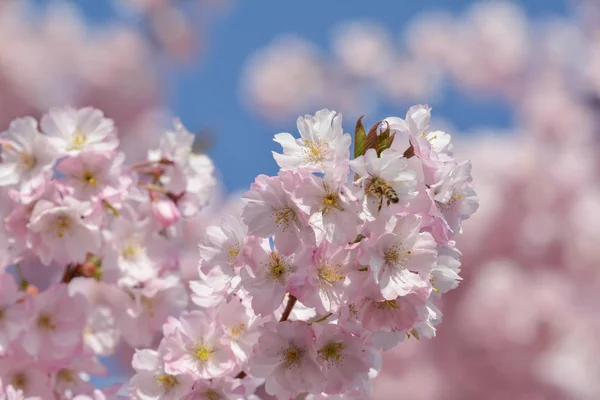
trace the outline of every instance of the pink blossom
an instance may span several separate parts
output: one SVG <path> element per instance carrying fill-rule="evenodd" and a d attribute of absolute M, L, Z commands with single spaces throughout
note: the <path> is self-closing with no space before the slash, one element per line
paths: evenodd
<path fill-rule="evenodd" d="M 52 170 L 58 154 L 55 149 L 49 142 L 48 138 L 40 133 L 37 129 L 37 123 L 32 117 L 26 117 L 12 122 L 8 130 L 0 135 L 0 145 L 2 149 L 2 160 L 0 164 L 0 186 L 16 186 L 23 195 L 32 196 L 37 191 L 42 190 L 44 185 L 52 177 Z"/>
<path fill-rule="evenodd" d="M 242 266 L 245 262 L 243 251 L 244 243 L 248 228 L 239 217 L 230 216 L 224 219 L 220 225 L 212 225 L 207 228 L 205 236 L 199 246 L 200 256 L 203 261 L 203 272 L 208 273 L 208 269 L 214 266 L 219 266 L 226 272 L 233 274 L 233 268 Z"/>
<path fill-rule="evenodd" d="M 181 218 L 181 214 L 179 210 L 175 204 L 169 199 L 158 199 L 152 202 L 152 207 L 153 215 L 156 221 L 162 226 L 166 228 L 178 222 Z"/>
<path fill-rule="evenodd" d="M 324 239 L 336 244 L 345 244 L 352 241 L 356 238 L 357 232 L 362 223 L 359 217 L 359 204 L 351 189 L 337 179 L 323 179 L 314 175 L 309 175 L 305 181 L 303 187 L 301 201 L 312 208 L 309 223 L 315 229 L 318 243 Z"/>
<path fill-rule="evenodd" d="M 138 400 L 149 400 L 153 399 L 178 400 L 182 399 L 184 395 L 190 391 L 194 383 L 194 378 L 188 374 L 171 375 L 165 372 L 165 367 L 163 359 L 164 353 L 164 347 L 161 346 L 158 351 L 151 350 L 147 349 L 143 350 L 137 350 L 133 358 L 132 365 L 136 372 L 129 383 L 128 392 L 131 399 Z"/>
<path fill-rule="evenodd" d="M 220 321 L 226 336 L 229 340 L 232 349 L 239 365 L 245 365 L 250 358 L 252 350 L 258 339 L 260 326 L 265 320 L 255 315 L 252 309 L 243 304 L 243 301 L 237 298 L 233 298 L 230 302 L 222 302 L 216 313 L 220 316 Z"/>
<path fill-rule="evenodd" d="M 383 297 L 388 300 L 392 300 L 410 293 L 413 289 L 426 287 L 426 278 L 437 261 L 436 243 L 428 232 L 419 232 L 421 225 L 421 217 L 410 214 L 402 217 L 391 216 L 387 221 L 377 221 L 370 236 L 361 243 L 363 250 L 360 260 L 363 265 L 368 265 L 375 281 L 380 287 Z"/>
<path fill-rule="evenodd" d="M 316 359 L 317 355 L 315 344 L 315 334 L 312 328 L 304 322 L 298 321 L 286 321 L 277 323 L 267 323 L 254 349 L 254 356 L 251 361 L 250 371 L 254 376 L 266 379 L 266 392 L 281 399 L 293 398 L 303 392 L 319 393 L 326 384 L 325 377 Z"/>
<path fill-rule="evenodd" d="M 290 256 L 285 256 L 276 251 L 271 251 L 268 244 L 255 240 L 247 248 L 247 256 L 249 263 L 249 268 L 245 269 L 242 276 L 244 287 L 252 297 L 252 307 L 258 315 L 266 315 L 275 311 L 282 304 L 286 292 L 294 291 L 307 278 L 301 268 L 311 255 L 307 252 L 297 253 Z"/>
<path fill-rule="evenodd" d="M 340 246 L 333 245 L 324 240 L 319 247 L 314 250 L 311 261 L 305 266 L 308 270 L 307 283 L 303 290 L 298 293 L 299 299 L 306 305 L 310 307 L 315 307 L 317 312 L 323 314 L 330 312 L 337 312 L 348 301 L 350 294 L 349 287 L 351 283 L 351 279 L 360 279 L 360 277 L 351 275 L 352 269 L 356 270 L 357 263 L 355 262 L 356 252 Z"/>
<path fill-rule="evenodd" d="M 164 358 L 166 372 L 175 375 L 186 373 L 191 373 L 195 378 L 209 379 L 221 377 L 232 371 L 235 366 L 235 356 L 230 346 L 225 340 L 223 331 L 213 316 L 208 313 L 197 311 L 183 313 L 180 319 L 169 318 L 163 329 L 165 334 L 165 344 L 166 352 Z"/>
<path fill-rule="evenodd" d="M 363 206 L 366 218 L 372 220 L 379 213 L 380 205 L 392 203 L 408 204 L 417 194 L 416 189 L 417 181 L 415 172 L 409 168 L 407 159 L 403 157 L 403 153 L 390 149 L 385 149 L 378 158 L 376 149 L 369 149 L 365 154 L 351 161 L 350 166 L 359 177 L 355 182 L 356 185 L 360 185 L 365 191 Z M 388 186 L 394 191 L 396 198 L 391 197 L 381 189 Z"/>
<path fill-rule="evenodd" d="M 12 386 L 13 390 L 12 395 L 19 400 L 18 391 L 22 392 L 22 398 L 26 399 L 35 396 L 44 399 L 51 399 L 53 396 L 48 375 L 28 354 L 21 349 L 17 347 L 12 354 L 6 357 L 0 358 L 0 376 L 4 384 Z"/>
<path fill-rule="evenodd" d="M 264 175 L 259 175 L 251 186 L 251 190 L 245 193 L 244 198 L 247 202 L 242 213 L 243 221 L 247 224 L 249 233 L 264 238 L 274 236 L 275 246 L 284 254 L 290 254 L 297 249 L 302 242 L 314 240 L 312 230 L 308 225 L 309 207 L 298 204 L 292 191 L 299 186 L 304 177 L 291 171 L 281 171 L 277 177 L 268 177 Z"/>
<path fill-rule="evenodd" d="M 160 278 L 155 278 L 146 282 L 142 287 L 134 287 L 127 290 L 133 300 L 120 306 L 126 310 L 118 319 L 118 323 L 122 336 L 132 347 L 149 346 L 154 337 L 168 317 L 179 315 L 187 306 L 188 298 L 180 279 L 174 275 L 170 275 Z"/>
<path fill-rule="evenodd" d="M 82 348 L 82 334 L 85 323 L 86 303 L 84 297 L 78 294 L 70 296 L 66 285 L 58 283 L 35 297 L 35 310 L 31 319 L 31 325 L 25 333 L 22 342 L 23 348 L 32 356 L 37 358 L 48 366 L 57 367 L 69 360 L 73 355 L 77 354 L 77 350 Z"/>
<path fill-rule="evenodd" d="M 79 109 L 68 108 L 60 109 L 53 109 L 46 115 L 42 119 L 40 124 L 43 131 L 49 138 L 50 142 L 64 154 L 73 155 L 86 151 L 108 152 L 114 150 L 118 145 L 118 140 L 115 134 L 113 121 L 104 117 L 103 112 L 97 109 L 88 107 Z"/>
<path fill-rule="evenodd" d="M 355 337 L 338 325 L 330 324 L 315 327 L 318 334 L 315 345 L 317 350 L 317 362 L 322 366 L 326 379 L 326 385 L 323 391 L 330 394 L 340 394 L 362 385 L 367 379 L 371 362 L 368 358 L 368 353 L 365 346 L 359 338 Z"/>
<path fill-rule="evenodd" d="M 109 196 L 114 197 L 116 192 L 122 192 L 130 182 L 126 177 L 121 176 L 121 168 L 125 158 L 124 153 L 117 153 L 115 156 L 109 153 L 89 152 L 81 152 L 76 156 L 64 158 L 57 167 L 57 171 L 66 176 L 60 182 L 72 190 L 72 195 L 77 198 L 83 200 L 88 199 L 95 200 L 99 198 L 102 199 Z"/>
<path fill-rule="evenodd" d="M 72 198 L 68 197 L 58 204 L 45 200 L 39 200 L 34 206 L 28 226 L 30 233 L 28 244 L 33 251 L 37 253 L 43 263 L 47 265 L 53 260 L 59 262 L 83 262 L 88 253 L 95 253 L 99 248 L 101 239 L 97 226 L 90 224 L 83 218 L 88 210 L 88 204 L 79 202 Z"/>
<path fill-rule="evenodd" d="M 379 331 L 392 332 L 408 332 L 419 322 L 423 321 L 426 316 L 426 303 L 429 292 L 427 288 L 421 288 L 415 290 L 407 295 L 390 300 L 385 299 L 373 289 L 371 289 L 358 308 L 359 318 L 361 323 L 364 328 L 375 332 Z"/>
<path fill-rule="evenodd" d="M 314 116 L 308 115 L 298 118 L 297 123 L 300 139 L 295 139 L 290 133 L 280 133 L 275 135 L 274 141 L 278 142 L 283 148 L 283 154 L 273 152 L 273 156 L 282 170 L 295 170 L 301 168 L 312 171 L 328 174 L 338 177 L 345 177 L 347 173 L 347 161 L 349 157 L 349 148 L 351 141 L 350 134 L 343 134 L 342 123 L 342 116 L 334 111 L 324 109 L 317 112 Z"/>
<path fill-rule="evenodd" d="M 12 276 L 8 274 L 0 273 L 0 356 L 5 355 L 13 341 L 26 329 L 28 320 L 31 316 L 33 311 L 33 303 L 31 298 L 18 292 L 18 287 Z"/>
<path fill-rule="evenodd" d="M 209 400 L 213 399 L 232 400 L 240 400 L 248 398 L 253 398 L 244 396 L 243 386 L 241 386 L 239 381 L 228 377 L 224 377 L 210 380 L 199 380 L 195 382 L 193 390 L 180 400 Z"/>
<path fill-rule="evenodd" d="M 469 217 L 477 210 L 479 203 L 472 184 L 471 169 L 471 163 L 467 161 L 455 165 L 453 164 L 446 164 L 440 172 L 440 176 L 435 184 L 431 186 L 432 195 L 445 220 L 451 229 L 455 234 L 463 232 L 461 222 Z"/>

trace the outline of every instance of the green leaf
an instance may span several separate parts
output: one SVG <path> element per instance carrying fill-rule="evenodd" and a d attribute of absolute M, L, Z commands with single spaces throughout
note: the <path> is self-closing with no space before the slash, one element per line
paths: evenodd
<path fill-rule="evenodd" d="M 366 136 L 365 129 L 362 123 L 363 113 L 358 119 L 356 123 L 354 142 L 354 158 L 358 158 L 366 152 Z"/>

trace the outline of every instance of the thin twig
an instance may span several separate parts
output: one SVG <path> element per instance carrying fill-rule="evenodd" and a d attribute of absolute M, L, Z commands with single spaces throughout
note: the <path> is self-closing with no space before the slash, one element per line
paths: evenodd
<path fill-rule="evenodd" d="M 297 300 L 298 299 L 294 296 L 290 294 L 288 300 L 287 304 L 280 319 L 280 322 L 286 321 L 291 313 L 292 310 Z"/>

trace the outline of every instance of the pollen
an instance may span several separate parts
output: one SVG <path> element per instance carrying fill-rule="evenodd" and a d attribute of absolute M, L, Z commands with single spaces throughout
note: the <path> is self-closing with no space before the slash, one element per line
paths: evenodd
<path fill-rule="evenodd" d="M 209 390 L 204 393 L 203 392 L 203 397 L 207 400 L 220 400 L 223 398 L 220 394 L 215 391 L 211 389 L 209 389 Z"/>
<path fill-rule="evenodd" d="M 5 310 L 4 308 L 0 308 L 0 321 L 1 323 L 4 319 L 5 315 Z"/>
<path fill-rule="evenodd" d="M 129 240 L 122 248 L 121 253 L 122 257 L 128 260 L 132 260 L 132 259 L 136 258 L 137 255 L 144 250 L 144 246 L 143 246 L 139 243 L 133 240 Z"/>
<path fill-rule="evenodd" d="M 157 383 L 163 387 L 163 389 L 167 392 L 173 389 L 178 383 L 176 376 L 167 374 L 162 374 L 156 378 Z"/>
<path fill-rule="evenodd" d="M 17 389 L 25 389 L 25 388 L 27 384 L 27 379 L 26 375 L 22 372 L 18 372 L 20 373 L 15 374 L 12 379 L 12 386 Z"/>
<path fill-rule="evenodd" d="M 51 318 L 48 314 L 42 314 L 38 317 L 37 322 L 38 329 L 39 328 L 43 330 L 52 331 L 53 331 L 57 328 L 56 327 L 55 323 L 54 325 Z"/>
<path fill-rule="evenodd" d="M 90 172 L 87 171 L 83 173 L 83 178 L 89 185 L 94 186 L 97 184 L 97 180 L 96 179 Z"/>
<path fill-rule="evenodd" d="M 209 347 L 205 345 L 199 345 L 194 351 L 194 355 L 198 360 L 202 362 L 207 362 L 211 357 L 212 352 L 213 354 L 213 350 Z"/>
<path fill-rule="evenodd" d="M 71 226 L 71 223 L 70 218 L 64 215 L 62 215 L 57 217 L 55 222 L 57 233 L 58 238 L 62 238 L 67 230 L 69 230 Z"/>
<path fill-rule="evenodd" d="M 341 273 L 341 269 L 342 269 L 341 265 L 337 264 L 332 265 L 328 264 L 323 264 L 318 270 L 318 277 L 322 287 L 326 286 L 329 287 L 333 287 L 339 281 L 344 279 L 344 277 Z"/>
<path fill-rule="evenodd" d="M 69 149 L 72 150 L 79 150 L 83 148 L 87 141 L 87 135 L 81 132 L 81 128 L 77 126 L 77 130 L 75 134 L 72 138 L 69 144 Z"/>
<path fill-rule="evenodd" d="M 18 152 L 18 154 L 20 158 L 20 163 L 19 163 L 22 169 L 26 170 L 30 170 L 34 168 L 37 163 L 37 159 L 31 154 L 24 152 Z"/>
<path fill-rule="evenodd" d="M 240 245 L 239 243 L 236 243 L 229 248 L 228 253 L 229 253 L 228 262 L 229 265 L 233 265 L 236 261 L 239 254 L 241 250 Z"/>
<path fill-rule="evenodd" d="M 74 375 L 72 370 L 65 368 L 60 370 L 57 374 L 57 378 L 65 382 L 71 383 L 75 381 Z"/>
<path fill-rule="evenodd" d="M 236 339 L 240 337 L 242 333 L 244 333 L 245 332 L 247 328 L 245 324 L 244 325 L 243 323 L 236 326 L 231 327 L 231 337 L 234 339 Z"/>
<path fill-rule="evenodd" d="M 317 351 L 318 355 L 320 356 L 328 362 L 338 362 L 342 359 L 343 355 L 343 350 L 346 346 L 342 343 L 330 342 L 323 347 Z"/>
<path fill-rule="evenodd" d="M 394 245 L 386 250 L 384 253 L 384 257 L 386 262 L 395 266 L 399 267 L 403 267 L 409 261 L 412 250 L 404 251 L 403 245 Z"/>
<path fill-rule="evenodd" d="M 333 209 L 338 209 L 336 210 L 344 211 L 343 207 L 340 204 L 341 200 L 340 199 L 339 194 L 333 191 L 325 185 L 326 194 L 322 197 L 321 202 L 322 205 L 321 210 L 322 213 L 325 214 L 329 212 Z"/>
<path fill-rule="evenodd" d="M 294 345 L 293 345 L 286 349 L 283 355 L 283 360 L 284 366 L 288 368 L 290 367 L 299 365 L 303 357 L 304 353 L 301 349 Z"/>
<path fill-rule="evenodd" d="M 327 142 L 319 139 L 315 140 L 304 140 L 303 142 L 305 146 L 302 150 L 305 158 L 308 162 L 315 164 L 322 163 L 324 159 L 327 146 Z"/>
<path fill-rule="evenodd" d="M 443 202 L 436 201 L 437 207 L 444 211 L 446 211 L 451 210 L 455 205 L 458 200 L 462 199 L 463 195 L 461 194 L 453 194 L 450 198 L 446 203 L 441 203 Z"/>
<path fill-rule="evenodd" d="M 393 309 L 398 309 L 401 307 L 397 304 L 396 300 L 383 300 L 385 301 L 378 302 L 374 302 L 374 304 L 378 309 L 383 310 L 389 311 Z"/>
<path fill-rule="evenodd" d="M 268 271 L 267 275 L 269 279 L 281 282 L 283 282 L 286 277 L 290 272 L 289 268 L 285 261 L 280 258 L 276 253 L 272 252 L 270 256 L 271 260 L 268 266 Z"/>
<path fill-rule="evenodd" d="M 297 218 L 295 211 L 291 207 L 287 206 L 282 206 L 278 207 L 273 207 L 272 218 L 274 222 L 278 227 L 282 226 L 283 232 L 287 229 L 291 223 L 295 221 Z"/>

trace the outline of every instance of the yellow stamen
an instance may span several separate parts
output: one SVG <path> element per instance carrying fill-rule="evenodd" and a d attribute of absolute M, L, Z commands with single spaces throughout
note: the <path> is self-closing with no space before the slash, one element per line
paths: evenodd
<path fill-rule="evenodd" d="M 204 345 L 199 345 L 195 350 L 194 354 L 197 359 L 203 362 L 207 362 L 211 357 L 212 352 L 213 352 L 209 347 Z"/>
<path fill-rule="evenodd" d="M 328 362 L 334 362 L 339 361 L 342 357 L 342 351 L 345 347 L 344 343 L 339 343 L 331 342 L 326 345 L 317 351 L 318 354 Z"/>
<path fill-rule="evenodd" d="M 167 392 L 173 389 L 178 383 L 176 376 L 167 374 L 163 374 L 156 378 L 157 382 L 161 385 L 166 392 Z"/>
<path fill-rule="evenodd" d="M 38 318 L 37 323 L 38 328 L 45 330 L 52 331 L 56 329 L 56 325 L 52 323 L 51 317 L 49 315 L 45 314 L 41 314 Z"/>

